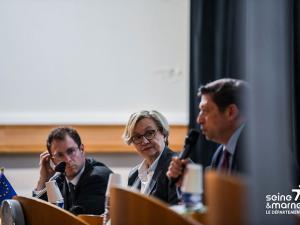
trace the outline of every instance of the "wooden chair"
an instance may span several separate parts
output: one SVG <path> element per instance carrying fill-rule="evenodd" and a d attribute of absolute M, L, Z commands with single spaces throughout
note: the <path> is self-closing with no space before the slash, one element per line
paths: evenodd
<path fill-rule="evenodd" d="M 89 225 L 85 222 L 69 212 L 54 205 L 45 201 L 36 198 L 32 198 L 20 196 L 15 196 L 14 199 L 20 202 L 22 207 L 25 218 L 26 225 L 52 225 L 56 224 L 63 225 Z"/>
<path fill-rule="evenodd" d="M 184 217 L 172 210 L 168 208 L 168 206 L 159 200 L 152 197 L 146 196 L 128 189 L 116 187 L 111 188 L 110 208 L 111 224 L 114 225 L 165 225 L 199 225 L 200 223 L 190 218 Z"/>
<path fill-rule="evenodd" d="M 205 173 L 205 195 L 207 203 L 208 211 L 206 220 L 208 225 L 246 225 L 246 186 L 242 178 L 237 176 L 233 176 L 220 173 L 211 170 Z"/>
<path fill-rule="evenodd" d="M 103 223 L 103 217 L 99 215 L 82 214 L 81 214 L 77 216 L 79 217 L 77 218 L 79 218 L 84 221 L 90 225 L 102 225 Z"/>

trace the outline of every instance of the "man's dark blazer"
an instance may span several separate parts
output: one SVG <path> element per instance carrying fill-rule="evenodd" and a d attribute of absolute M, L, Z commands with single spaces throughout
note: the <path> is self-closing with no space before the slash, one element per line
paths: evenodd
<path fill-rule="evenodd" d="M 176 185 L 170 186 L 170 182 L 166 174 L 168 170 L 169 165 L 173 156 L 177 154 L 172 151 L 169 148 L 165 147 L 159 160 L 151 180 L 149 184 L 149 188 L 145 194 L 154 196 L 159 199 L 162 200 L 171 205 L 176 204 L 179 202 L 178 195 L 177 197 Z M 138 176 L 138 169 L 140 165 L 141 164 L 139 164 L 131 170 L 128 180 L 128 186 L 132 186 L 137 189 L 141 189 L 141 182 Z"/>
<path fill-rule="evenodd" d="M 99 215 L 103 213 L 104 211 L 105 196 L 109 175 L 112 171 L 102 163 L 94 160 L 95 159 L 89 159 L 87 158 L 85 162 L 85 167 L 83 172 L 75 188 L 74 200 L 70 205 L 68 204 L 69 198 L 69 192 L 68 185 L 66 179 L 61 177 L 58 179 L 56 179 L 58 185 L 64 198 L 64 208 L 69 211 L 75 214 L 92 214 Z M 40 198 L 47 200 L 47 196 L 44 195 Z"/>
<path fill-rule="evenodd" d="M 237 173 L 242 174 L 246 172 L 245 163 L 245 154 L 247 150 L 247 141 L 246 143 L 247 138 L 246 134 L 245 127 L 244 127 L 238 139 L 235 151 L 232 157 L 232 163 L 230 167 L 230 173 L 235 174 Z M 221 162 L 222 155 L 223 149 L 223 145 L 220 145 L 217 149 L 212 158 L 211 166 L 210 167 L 214 169 L 218 169 L 219 165 Z"/>

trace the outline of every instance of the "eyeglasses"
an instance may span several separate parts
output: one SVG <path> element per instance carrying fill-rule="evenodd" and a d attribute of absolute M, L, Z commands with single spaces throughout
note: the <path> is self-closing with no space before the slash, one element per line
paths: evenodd
<path fill-rule="evenodd" d="M 131 139 L 134 144 L 141 144 L 143 140 L 143 137 L 147 139 L 148 141 L 152 140 L 155 136 L 158 130 L 157 129 L 155 130 L 150 130 L 146 131 L 143 135 L 136 135 L 131 138 L 133 139 Z"/>
<path fill-rule="evenodd" d="M 61 161 L 63 160 L 65 155 L 69 156 L 70 157 L 74 157 L 76 155 L 77 151 L 80 148 L 76 147 L 72 147 L 68 148 L 65 152 L 66 153 L 60 152 L 54 153 L 53 155 L 53 159 L 58 160 L 56 161 Z"/>

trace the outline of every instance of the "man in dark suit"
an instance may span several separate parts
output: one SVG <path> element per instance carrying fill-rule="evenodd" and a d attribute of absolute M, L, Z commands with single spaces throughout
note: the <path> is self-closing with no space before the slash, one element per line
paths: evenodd
<path fill-rule="evenodd" d="M 246 130 L 245 125 L 243 125 L 241 131 L 241 132 L 237 141 L 236 146 L 234 150 L 234 154 L 230 153 L 229 163 L 228 168 L 222 168 L 221 169 L 223 155 L 224 151 L 224 145 L 221 144 L 216 150 L 212 158 L 211 164 L 207 169 L 211 168 L 212 169 L 220 170 L 224 172 L 224 169 L 229 173 L 233 174 L 237 174 L 238 173 L 242 174 L 246 172 L 245 152 L 247 148 L 246 144 Z"/>
<path fill-rule="evenodd" d="M 54 171 L 50 164 L 51 160 L 56 165 L 62 162 L 66 162 L 65 176 L 59 176 L 56 180 L 64 198 L 64 208 L 75 214 L 103 214 L 104 208 L 105 195 L 109 174 L 113 172 L 103 164 L 92 159 L 86 159 L 84 151 L 84 146 L 81 142 L 81 138 L 75 129 L 68 127 L 60 127 L 55 129 L 48 135 L 47 146 L 48 151 L 43 152 L 40 156 L 40 176 L 35 190 L 34 191 L 34 196 L 38 195 L 41 190 L 45 188 L 45 183 L 54 175 Z M 47 195 L 45 194 L 40 197 L 45 200 L 47 200 Z"/>
<path fill-rule="evenodd" d="M 199 107 L 200 111 L 196 121 L 200 124 L 200 127 L 207 140 L 214 141 L 220 145 L 213 156 L 211 164 L 211 168 L 228 173 L 243 173 L 245 165 L 244 166 L 243 154 L 245 146 L 245 131 L 246 115 L 245 104 L 247 100 L 249 88 L 247 83 L 245 81 L 233 79 L 219 79 L 199 88 L 198 96 L 202 98 Z M 183 165 L 187 164 L 188 160 L 179 160 L 177 157 L 173 158 L 167 173 L 168 176 L 174 178 L 182 174 L 183 170 Z"/>

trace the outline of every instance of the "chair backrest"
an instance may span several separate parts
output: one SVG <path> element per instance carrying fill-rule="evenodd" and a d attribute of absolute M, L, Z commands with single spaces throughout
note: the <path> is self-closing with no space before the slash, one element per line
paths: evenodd
<path fill-rule="evenodd" d="M 246 210 L 247 209 L 246 202 L 246 186 L 242 177 L 229 175 L 221 173 L 211 170 L 205 172 L 205 196 L 208 209 L 207 216 L 207 225 L 246 225 Z"/>
<path fill-rule="evenodd" d="M 110 205 L 111 225 L 164 225 L 162 224 L 170 225 L 168 224 L 177 225 L 198 225 L 201 224 L 192 219 L 184 217 L 172 210 L 168 208 L 168 206 L 161 201 L 152 197 L 143 195 L 139 193 L 132 191 L 128 189 L 116 187 L 112 187 L 110 194 Z"/>
<path fill-rule="evenodd" d="M 20 196 L 15 196 L 14 199 L 20 202 L 22 207 L 25 218 L 26 225 L 52 225 L 56 224 L 71 225 L 89 225 L 69 212 L 54 205 L 45 201 L 35 198 L 26 197 Z"/>
<path fill-rule="evenodd" d="M 97 215 L 83 214 L 79 214 L 78 217 L 79 218 L 84 221 L 86 222 L 90 225 L 102 225 L 103 223 L 103 217 L 101 215 Z"/>
<path fill-rule="evenodd" d="M 7 199 L 2 201 L 1 208 L 0 216 L 1 220 L 0 219 L 0 224 L 9 224 L 22 225 L 26 225 L 22 207 L 19 201 L 12 199 Z"/>

